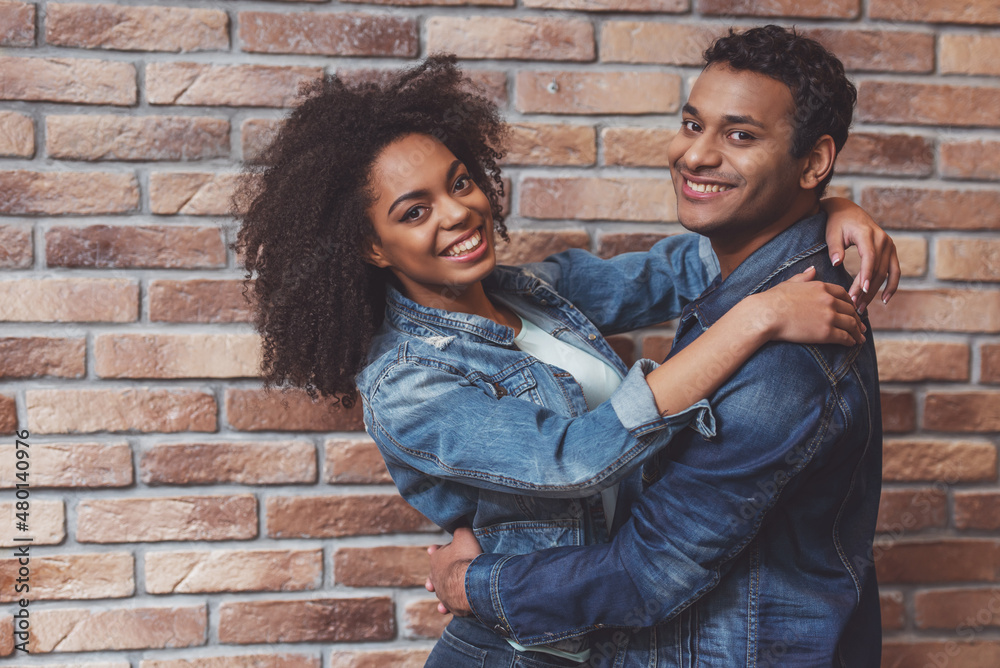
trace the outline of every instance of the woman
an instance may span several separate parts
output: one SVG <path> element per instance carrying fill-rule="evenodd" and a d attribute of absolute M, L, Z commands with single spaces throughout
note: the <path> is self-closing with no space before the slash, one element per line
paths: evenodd
<path fill-rule="evenodd" d="M 382 82 L 349 87 L 335 77 L 314 85 L 244 182 L 236 198 L 242 223 L 235 247 L 242 253 L 248 278 L 254 275 L 255 323 L 264 341 L 263 372 L 266 386 L 295 385 L 351 405 L 360 389 L 367 429 L 380 448 L 399 491 L 416 508 L 445 530 L 471 525 L 484 550 L 511 553 L 606 540 L 615 515 L 614 485 L 688 427 L 710 436 L 714 430 L 706 398 L 767 340 L 854 345 L 864 340 L 863 327 L 845 290 L 810 280 L 809 272 L 743 301 L 687 349 L 660 366 L 643 359 L 627 370 L 603 336 L 669 320 L 702 292 L 718 272 L 693 234 L 667 238 L 648 251 L 602 260 L 576 249 L 521 268 L 496 266 L 495 233 L 506 239 L 500 208 L 502 189 L 497 163 L 506 130 L 494 106 L 468 88 L 451 57 L 436 57 Z M 566 666 L 586 659 L 584 644 L 517 648 L 469 620 L 454 620 L 431 656 L 428 666 L 499 665 Z M 854 212 L 831 215 L 830 234 L 842 239 L 841 224 L 858 217 Z"/>

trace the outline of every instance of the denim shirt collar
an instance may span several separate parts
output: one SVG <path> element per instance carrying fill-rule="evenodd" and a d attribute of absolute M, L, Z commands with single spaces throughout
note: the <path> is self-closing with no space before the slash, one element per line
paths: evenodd
<path fill-rule="evenodd" d="M 680 321 L 684 323 L 695 316 L 703 327 L 707 328 L 721 317 L 746 296 L 760 291 L 779 274 L 793 264 L 826 247 L 825 234 L 827 215 L 823 210 L 816 214 L 800 220 L 783 231 L 749 256 L 723 282 L 719 276 L 700 298 L 686 307 Z"/>

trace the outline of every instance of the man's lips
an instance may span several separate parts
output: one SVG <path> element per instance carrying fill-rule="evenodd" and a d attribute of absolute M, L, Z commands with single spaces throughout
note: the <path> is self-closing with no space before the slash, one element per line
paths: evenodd
<path fill-rule="evenodd" d="M 682 184 L 682 193 L 689 198 L 698 199 L 704 199 L 718 196 L 730 191 L 734 190 L 736 186 L 726 182 L 691 176 L 681 173 L 680 176 Z"/>

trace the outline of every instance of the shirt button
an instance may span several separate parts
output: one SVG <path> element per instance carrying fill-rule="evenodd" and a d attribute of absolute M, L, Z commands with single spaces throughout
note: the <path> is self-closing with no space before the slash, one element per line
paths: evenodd
<path fill-rule="evenodd" d="M 507 395 L 506 389 L 498 383 L 494 383 L 494 388 L 497 394 L 497 398 L 501 398 Z"/>
<path fill-rule="evenodd" d="M 588 339 L 592 341 L 596 340 L 597 336 L 594 334 L 590 334 L 589 336 L 588 334 Z"/>
<path fill-rule="evenodd" d="M 542 299 L 540 302 L 541 305 L 546 306 L 549 304 L 548 300 L 546 299 Z"/>

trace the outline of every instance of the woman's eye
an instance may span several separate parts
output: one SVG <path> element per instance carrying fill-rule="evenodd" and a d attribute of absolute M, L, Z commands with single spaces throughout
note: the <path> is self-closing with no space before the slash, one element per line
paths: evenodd
<path fill-rule="evenodd" d="M 470 176 L 464 175 L 459 176 L 454 185 L 455 191 L 459 191 L 464 190 L 470 186 L 471 182 Z"/>
<path fill-rule="evenodd" d="M 420 218 L 423 212 L 423 207 L 415 206 L 406 211 L 403 217 L 403 221 L 412 221 L 416 220 Z"/>

